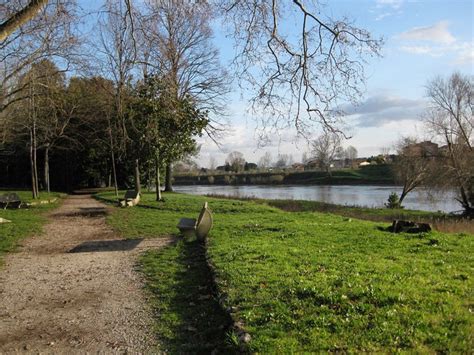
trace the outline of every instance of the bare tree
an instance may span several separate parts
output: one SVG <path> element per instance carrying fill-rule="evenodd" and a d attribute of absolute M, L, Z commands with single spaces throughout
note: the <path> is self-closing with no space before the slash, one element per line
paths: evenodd
<path fill-rule="evenodd" d="M 437 172 L 433 174 L 431 183 L 440 187 L 455 187 L 458 191 L 458 199 L 467 215 L 474 215 L 474 152 L 473 148 L 474 132 L 474 120 L 473 116 L 474 106 L 474 92 L 473 88 L 474 80 L 472 76 L 463 75 L 459 73 L 455 73 L 446 79 L 438 77 L 430 81 L 427 85 L 427 94 L 431 102 L 431 106 L 425 116 L 425 124 L 435 138 L 445 145 L 440 148 L 442 156 L 439 160 Z"/>
<path fill-rule="evenodd" d="M 42 75 L 41 80 L 36 80 L 36 96 L 35 105 L 36 115 L 38 119 L 38 134 L 39 148 L 44 150 L 44 185 L 47 192 L 50 192 L 50 173 L 49 158 L 51 152 L 58 149 L 65 150 L 73 149 L 78 143 L 71 133 L 74 129 L 71 128 L 71 119 L 77 107 L 72 101 L 68 99 L 65 82 L 65 75 L 59 72 L 56 66 L 50 61 L 45 60 L 35 65 L 35 75 Z"/>
<path fill-rule="evenodd" d="M 209 170 L 215 170 L 217 165 L 216 158 L 213 156 L 211 156 L 209 160 Z"/>
<path fill-rule="evenodd" d="M 287 154 L 279 154 L 274 165 L 277 168 L 283 168 L 287 167 L 290 163 L 290 156 Z M 291 158 L 292 160 L 292 157 Z"/>
<path fill-rule="evenodd" d="M 0 112 L 7 108 L 11 103 L 27 99 L 27 90 L 23 90 L 29 84 L 25 82 L 23 87 L 19 85 L 20 79 L 30 68 L 32 64 L 44 59 L 48 59 L 61 64 L 60 71 L 68 70 L 76 57 L 71 51 L 79 44 L 74 26 L 77 20 L 75 3 L 71 0 L 59 0 L 43 6 L 45 2 L 34 12 L 38 14 L 28 21 L 23 23 L 7 37 L 0 41 Z M 0 14 L 2 18 L 16 19 L 22 8 L 22 1 L 11 1 L 0 6 Z M 23 91 L 23 95 L 17 94 Z"/>
<path fill-rule="evenodd" d="M 388 156 L 390 154 L 391 148 L 389 147 L 381 147 L 380 150 L 380 155 L 384 157 L 384 158 Z"/>
<path fill-rule="evenodd" d="M 134 26 L 133 19 L 130 15 L 131 8 L 124 3 L 107 0 L 104 6 L 103 17 L 99 18 L 100 38 L 101 47 L 100 45 L 97 52 L 98 62 L 103 63 L 101 70 L 104 75 L 114 83 L 114 91 L 110 93 L 113 97 L 115 115 L 109 115 L 108 118 L 109 125 L 108 132 L 110 143 L 112 165 L 114 173 L 114 184 L 117 190 L 116 172 L 116 154 L 121 155 L 126 155 L 129 141 L 127 130 L 125 110 L 127 93 L 132 76 L 132 72 L 136 64 L 137 55 L 134 34 Z M 140 180 L 139 159 L 132 154 L 134 160 L 135 186 L 136 191 L 140 192 L 141 188 Z"/>
<path fill-rule="evenodd" d="M 358 153 L 357 149 L 354 146 L 350 145 L 352 146 L 348 146 L 345 150 L 345 158 L 351 161 L 351 162 L 358 157 Z"/>
<path fill-rule="evenodd" d="M 260 159 L 258 165 L 259 168 L 264 169 L 269 168 L 271 165 L 272 161 L 272 157 L 271 153 L 267 151 L 264 154 Z"/>
<path fill-rule="evenodd" d="M 396 182 L 402 185 L 402 192 L 398 202 L 400 208 L 404 199 L 408 194 L 416 188 L 425 184 L 432 171 L 438 153 L 426 148 L 414 138 L 408 137 L 403 137 L 396 146 L 397 154 L 397 158 L 392 167 Z"/>
<path fill-rule="evenodd" d="M 230 166 L 232 171 L 238 172 L 243 170 L 246 162 L 242 153 L 237 151 L 232 151 L 234 152 L 229 153 L 225 161 L 226 164 Z"/>
<path fill-rule="evenodd" d="M 310 160 L 308 156 L 308 152 L 303 152 L 301 160 L 302 165 L 303 164 L 305 164 Z"/>
<path fill-rule="evenodd" d="M 209 122 L 205 129 L 208 135 L 214 140 L 222 128 L 215 117 L 224 111 L 224 95 L 228 92 L 227 79 L 226 73 L 219 63 L 218 51 L 211 44 L 212 32 L 210 24 L 214 12 L 212 6 L 206 2 L 190 2 L 178 0 L 149 1 L 147 11 L 143 16 L 143 41 L 150 50 L 147 54 L 149 66 L 165 80 L 171 97 L 176 101 L 190 97 L 195 104 L 196 108 L 202 111 L 209 112 Z M 171 166 L 173 161 L 165 157 L 166 172 L 165 191 L 172 191 L 171 180 Z"/>
<path fill-rule="evenodd" d="M 312 143 L 312 154 L 318 162 L 320 168 L 325 170 L 330 177 L 331 175 L 331 166 L 334 161 L 337 157 L 341 155 L 342 150 L 341 143 L 341 138 L 339 134 L 330 131 L 326 131 L 316 139 Z"/>
<path fill-rule="evenodd" d="M 247 1 L 242 0 L 221 0 L 217 2 L 224 15 L 224 23 L 229 26 L 231 34 L 235 39 L 238 52 L 234 61 L 237 68 L 237 76 L 251 85 L 254 95 L 251 101 L 253 109 L 262 116 L 261 124 L 264 129 L 281 129 L 293 125 L 303 136 L 317 124 L 321 124 L 328 130 L 335 132 L 340 130 L 338 124 L 342 112 L 336 108 L 341 100 L 355 102 L 361 97 L 361 85 L 365 81 L 364 69 L 365 57 L 379 55 L 381 40 L 373 39 L 369 32 L 352 25 L 351 21 L 346 18 L 334 20 L 324 14 L 324 9 L 320 1 L 312 0 L 294 0 L 290 1 L 276 0 Z"/>

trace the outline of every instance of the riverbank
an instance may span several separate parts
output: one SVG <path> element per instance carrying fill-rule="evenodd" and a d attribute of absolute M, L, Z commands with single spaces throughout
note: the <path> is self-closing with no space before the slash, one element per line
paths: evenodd
<path fill-rule="evenodd" d="M 317 201 L 297 200 L 269 199 L 249 198 L 241 198 L 219 195 L 206 195 L 211 197 L 249 201 L 264 204 L 278 208 L 288 212 L 316 212 L 337 214 L 341 216 L 377 222 L 382 222 L 391 223 L 395 220 L 409 220 L 424 223 L 429 223 L 435 230 L 446 233 L 469 233 L 474 235 L 474 221 L 458 214 L 451 214 L 438 211 L 437 212 L 405 209 L 373 208 L 354 206 L 341 205 L 321 202 Z"/>
<path fill-rule="evenodd" d="M 288 212 L 265 203 L 179 194 L 164 194 L 165 202 L 154 202 L 154 194 L 144 193 L 139 207 L 125 209 L 115 208 L 107 221 L 127 238 L 159 238 L 177 234 L 176 224 L 181 217 L 197 217 L 204 201 L 208 201 L 214 216 L 214 226 L 210 234 L 207 253 L 216 273 L 216 290 L 206 289 L 206 282 L 196 284 L 190 270 L 203 266 L 204 261 L 195 255 L 202 248 L 193 240 L 183 240 L 160 251 L 147 253 L 141 262 L 156 311 L 159 336 L 166 348 L 180 353 L 190 349 L 222 349 L 234 343 L 236 339 L 228 329 L 228 321 L 223 317 L 209 328 L 206 319 L 213 315 L 215 302 L 207 308 L 204 303 L 219 297 L 251 336 L 249 351 L 261 353 L 338 351 L 351 352 L 469 352 L 474 346 L 471 329 L 473 324 L 469 306 L 473 303 L 471 291 L 474 286 L 471 274 L 474 267 L 474 240 L 471 235 L 434 232 L 415 234 L 393 234 L 387 231 L 388 223 L 366 221 L 325 213 L 307 211 Z M 113 193 L 102 193 L 100 197 L 114 202 Z M 215 337 L 210 333 L 215 328 L 225 330 Z M 185 290 L 185 297 L 178 297 Z"/>
<path fill-rule="evenodd" d="M 392 185 L 395 183 L 393 173 L 389 165 L 384 164 L 382 165 L 373 165 L 362 167 L 358 169 L 352 169 L 336 170 L 332 171 L 330 177 L 325 171 L 289 171 L 253 172 L 231 173 L 220 172 L 192 175 L 186 174 L 174 176 L 174 184 L 179 185 L 318 185 Z"/>

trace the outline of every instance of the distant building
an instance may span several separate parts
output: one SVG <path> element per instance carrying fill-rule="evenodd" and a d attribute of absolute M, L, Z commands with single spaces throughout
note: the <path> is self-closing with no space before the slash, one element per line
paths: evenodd
<path fill-rule="evenodd" d="M 318 159 L 311 159 L 307 161 L 304 167 L 304 170 L 313 170 L 318 169 L 320 168 L 320 164 Z"/>
<path fill-rule="evenodd" d="M 299 163 L 296 163 L 292 164 L 291 168 L 295 171 L 304 171 L 305 169 L 305 164 Z"/>
<path fill-rule="evenodd" d="M 404 148 L 404 153 L 409 155 L 421 157 L 436 157 L 438 156 L 440 152 L 439 151 L 438 144 L 434 143 L 430 141 L 425 141 L 423 142 L 418 143 L 414 144 L 411 144 Z"/>

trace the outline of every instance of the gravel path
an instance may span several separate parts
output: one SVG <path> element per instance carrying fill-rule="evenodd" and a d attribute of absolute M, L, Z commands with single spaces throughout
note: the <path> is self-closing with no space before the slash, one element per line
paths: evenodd
<path fill-rule="evenodd" d="M 106 207 L 87 195 L 69 196 L 59 208 L 50 214 L 50 222 L 45 225 L 43 234 L 25 240 L 19 252 L 8 255 L 4 266 L 0 271 L 0 353 L 147 353 L 155 346 L 151 328 L 151 313 L 147 306 L 139 275 L 133 270 L 137 256 L 146 249 L 160 247 L 171 240 L 156 239 L 129 241 L 120 240 L 105 223 Z"/>

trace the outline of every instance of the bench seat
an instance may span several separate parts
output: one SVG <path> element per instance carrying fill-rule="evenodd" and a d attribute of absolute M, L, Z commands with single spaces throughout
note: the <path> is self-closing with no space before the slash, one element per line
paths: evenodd
<path fill-rule="evenodd" d="M 18 194 L 14 193 L 6 193 L 8 194 L 0 195 L 0 207 L 4 208 L 5 209 L 9 207 L 12 208 L 20 208 L 22 204 L 22 202 Z"/>
<path fill-rule="evenodd" d="M 183 236 L 190 237 L 196 235 L 197 238 L 202 241 L 205 239 L 209 232 L 212 227 L 212 215 L 208 207 L 207 201 L 205 203 L 198 218 L 199 219 L 185 218 L 181 218 L 177 226 Z"/>

